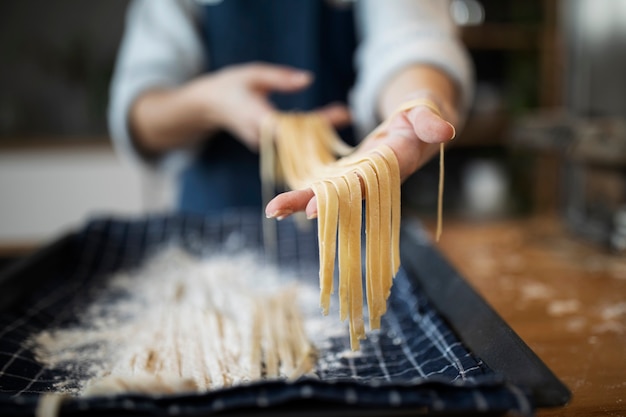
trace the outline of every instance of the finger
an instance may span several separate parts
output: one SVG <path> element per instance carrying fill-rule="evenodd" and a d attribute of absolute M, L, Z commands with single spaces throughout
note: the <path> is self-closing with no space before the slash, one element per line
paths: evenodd
<path fill-rule="evenodd" d="M 308 188 L 309 189 L 291 191 L 280 194 L 270 201 L 267 205 L 265 211 L 266 217 L 271 218 L 275 218 L 280 220 L 296 212 L 306 210 L 308 204 L 314 196 L 312 189 Z"/>
<path fill-rule="evenodd" d="M 322 117 L 326 118 L 329 123 L 337 128 L 345 127 L 350 124 L 351 120 L 351 116 L 350 112 L 346 106 L 342 104 L 338 103 L 332 103 L 316 110 Z"/>
<path fill-rule="evenodd" d="M 456 132 L 454 126 L 443 119 L 430 109 L 424 106 L 417 106 L 406 113 L 406 117 L 413 127 L 415 133 L 420 140 L 429 143 L 437 143 L 449 141 L 454 138 Z"/>
<path fill-rule="evenodd" d="M 253 98 L 246 103 L 248 107 L 245 116 L 236 114 L 229 118 L 229 122 L 228 126 L 231 126 L 231 132 L 250 150 L 255 153 L 259 151 L 261 123 L 269 117 L 276 111 L 269 102 L 264 99 Z"/>
<path fill-rule="evenodd" d="M 307 218 L 310 219 L 317 218 L 318 213 L 317 204 L 317 200 L 316 196 L 313 196 L 309 201 L 306 206 L 305 211 Z"/>
<path fill-rule="evenodd" d="M 246 75 L 250 84 L 254 87 L 270 91 L 290 92 L 299 90 L 304 88 L 311 84 L 313 76 L 310 72 L 290 67 L 266 64 L 249 64 L 246 68 Z"/>

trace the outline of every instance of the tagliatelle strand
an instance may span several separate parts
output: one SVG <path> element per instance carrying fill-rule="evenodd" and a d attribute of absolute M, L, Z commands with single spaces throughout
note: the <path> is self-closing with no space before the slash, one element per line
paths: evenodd
<path fill-rule="evenodd" d="M 362 200 L 361 183 L 359 178 L 355 172 L 351 172 L 346 175 L 349 190 L 350 202 L 350 221 L 348 225 L 349 247 L 349 256 L 351 260 L 359 260 L 350 262 L 349 284 L 350 310 L 351 348 L 358 351 L 359 345 L 359 340 L 365 338 L 365 333 L 363 315 L 363 300 L 361 258 L 361 235 L 362 213 Z"/>
<path fill-rule="evenodd" d="M 375 278 L 380 276 L 380 269 L 377 260 L 378 241 L 375 237 L 378 235 L 380 227 L 380 204 L 375 169 L 369 164 L 357 164 L 356 169 L 363 180 L 364 184 L 366 212 L 365 230 L 366 244 L 366 254 L 365 258 L 366 270 L 366 297 L 369 308 L 369 325 L 370 329 L 374 329 L 379 328 L 379 321 L 376 320 L 374 312 L 378 309 L 378 300 L 377 296 L 382 289 L 374 288 L 378 285 Z"/>
<path fill-rule="evenodd" d="M 391 199 L 391 236 L 392 270 L 392 276 L 396 275 L 400 266 L 400 251 L 399 244 L 400 240 L 401 212 L 401 200 L 400 189 L 401 185 L 400 170 L 398 162 L 392 149 L 387 146 L 378 146 L 375 151 L 382 155 L 389 168 Z"/>
<path fill-rule="evenodd" d="M 439 241 L 442 233 L 443 213 L 443 204 L 444 182 L 444 145 L 442 142 L 440 145 L 440 161 L 439 159 L 440 167 L 439 174 L 438 195 L 437 216 L 436 237 L 436 241 Z"/>

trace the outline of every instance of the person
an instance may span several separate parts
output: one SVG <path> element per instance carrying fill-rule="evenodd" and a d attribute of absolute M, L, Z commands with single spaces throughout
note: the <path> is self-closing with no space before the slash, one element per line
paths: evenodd
<path fill-rule="evenodd" d="M 408 100 L 422 96 L 437 107 L 421 105 L 394 115 L 383 140 L 397 155 L 404 180 L 438 152 L 439 144 L 453 138 L 471 103 L 473 84 L 472 64 L 449 14 L 449 2 L 440 0 L 142 0 L 131 2 L 111 88 L 109 123 L 115 146 L 120 153 L 145 166 L 172 171 L 179 179 L 178 209 L 189 213 L 262 206 L 258 154 L 260 123 L 275 111 L 318 111 L 338 128 L 346 142 L 355 144 Z M 317 214 L 311 189 L 281 193 L 265 207 L 266 216 L 280 219 L 303 209 L 310 218 Z"/>

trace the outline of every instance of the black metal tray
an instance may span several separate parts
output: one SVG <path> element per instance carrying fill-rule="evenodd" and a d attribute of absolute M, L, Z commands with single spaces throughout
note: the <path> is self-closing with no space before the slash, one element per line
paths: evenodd
<path fill-rule="evenodd" d="M 388 313 L 383 319 L 383 331 L 364 342 L 360 359 L 335 358 L 332 372 L 319 371 L 317 379 L 308 378 L 292 382 L 264 382 L 194 395 L 160 396 L 121 396 L 110 398 L 69 398 L 61 409 L 63 415 L 296 415 L 300 416 L 359 415 L 500 415 L 510 411 L 532 416 L 535 408 L 564 405 L 569 399 L 569 391 L 507 325 L 453 269 L 433 246 L 417 221 L 404 221 L 401 246 L 403 266 L 394 284 Z M 238 246 L 259 247 L 261 240 L 261 220 L 258 215 L 242 212 L 219 216 L 164 215 L 138 219 L 101 218 L 93 220 L 80 230 L 68 234 L 0 273 L 0 409 L 3 415 L 32 415 L 42 394 L 48 392 L 58 376 L 38 364 L 23 343 L 34 332 L 63 325 L 73 319 L 79 301 L 87 297 L 90 288 L 117 270 L 136 267 L 160 246 L 173 242 L 199 256 L 232 242 L 232 236 L 237 235 Z M 288 264 L 314 262 L 317 258 L 316 233 L 299 231 L 291 221 L 279 222 L 277 262 Z M 333 350 L 344 349 L 348 343 L 347 334 L 331 341 L 326 351 L 320 351 L 321 360 L 333 357 Z"/>

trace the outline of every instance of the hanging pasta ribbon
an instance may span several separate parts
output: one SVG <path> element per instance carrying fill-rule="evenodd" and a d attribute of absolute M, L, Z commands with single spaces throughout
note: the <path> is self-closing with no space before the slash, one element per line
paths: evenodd
<path fill-rule="evenodd" d="M 370 329 L 380 329 L 381 316 L 386 312 L 386 302 L 391 290 L 392 281 L 400 266 L 400 193 L 401 181 L 398 161 L 393 149 L 382 143 L 367 152 L 356 152 L 344 143 L 326 120 L 317 113 L 278 113 L 263 124 L 261 142 L 261 174 L 266 204 L 272 196 L 275 184 L 279 179 L 293 190 L 312 188 L 317 200 L 320 271 L 320 304 L 323 314 L 329 313 L 331 295 L 334 291 L 334 275 L 336 255 L 338 260 L 338 287 L 340 319 L 349 321 L 351 348 L 356 351 L 360 346 L 359 340 L 365 338 L 363 311 L 363 293 L 361 263 L 361 225 L 365 214 L 365 291 Z M 438 107 L 430 100 L 421 98 L 404 103 L 388 119 L 369 135 L 368 139 L 376 139 L 385 135 L 391 119 L 399 113 L 418 106 L 426 106 L 439 116 Z M 443 143 L 440 150 L 441 172 L 439 182 L 437 240 L 441 234 L 443 183 Z M 366 210 L 362 213 L 362 200 Z"/>

